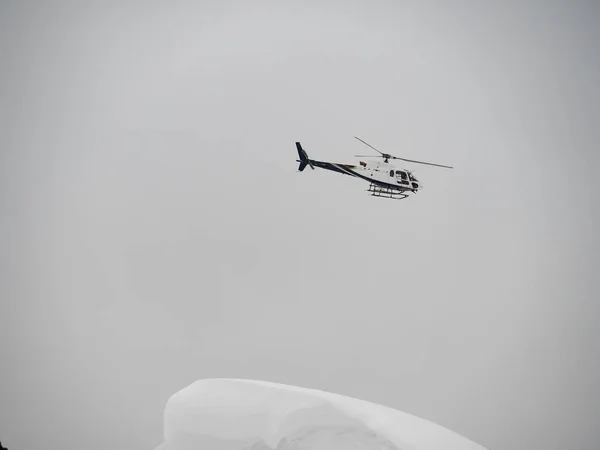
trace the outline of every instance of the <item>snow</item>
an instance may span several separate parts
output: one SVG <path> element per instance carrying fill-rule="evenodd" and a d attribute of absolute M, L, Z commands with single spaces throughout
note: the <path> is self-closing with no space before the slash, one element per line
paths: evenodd
<path fill-rule="evenodd" d="M 196 382 L 174 394 L 167 403 L 164 415 L 164 432 L 165 442 L 155 450 L 351 450 L 485 450 L 483 447 L 443 427 L 397 410 L 364 401 L 327 392 L 261 381 L 229 379 L 205 379 Z"/>

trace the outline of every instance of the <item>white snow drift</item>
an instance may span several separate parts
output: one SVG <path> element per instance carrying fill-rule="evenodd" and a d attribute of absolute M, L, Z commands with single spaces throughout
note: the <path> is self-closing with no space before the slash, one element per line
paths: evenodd
<path fill-rule="evenodd" d="M 377 450 L 485 450 L 481 446 L 447 429 L 427 421 L 387 407 L 331 393 L 261 381 L 226 379 L 199 380 L 170 397 L 165 410 L 164 421 L 165 442 L 156 450 L 270 450 Z"/>

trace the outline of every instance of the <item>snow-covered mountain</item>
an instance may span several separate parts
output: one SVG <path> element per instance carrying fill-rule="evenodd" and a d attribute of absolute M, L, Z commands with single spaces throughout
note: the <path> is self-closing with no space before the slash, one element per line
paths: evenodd
<path fill-rule="evenodd" d="M 445 428 L 414 416 L 387 407 L 356 399 L 327 392 L 261 381 L 228 379 L 205 379 L 194 383 L 173 395 L 167 403 L 164 416 L 164 430 L 165 442 L 155 450 L 395 450 L 485 450 L 483 447 Z"/>

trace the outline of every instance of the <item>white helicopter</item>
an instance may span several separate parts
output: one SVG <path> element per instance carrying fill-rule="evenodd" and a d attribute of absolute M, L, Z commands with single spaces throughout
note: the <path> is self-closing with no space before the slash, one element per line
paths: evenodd
<path fill-rule="evenodd" d="M 415 193 L 423 187 L 422 183 L 407 169 L 398 169 L 389 162 L 390 158 L 414 163 L 423 164 L 451 169 L 453 167 L 444 165 L 412 160 L 397 157 L 380 151 L 363 140 L 355 136 L 355 138 L 379 153 L 381 155 L 354 155 L 358 157 L 383 157 L 383 162 L 376 161 L 367 163 L 360 160 L 359 166 L 355 165 L 326 162 L 309 159 L 307 154 L 298 141 L 296 145 L 300 164 L 298 170 L 303 171 L 308 164 L 313 170 L 317 167 L 328 170 L 360 178 L 370 183 L 368 191 L 373 196 L 396 199 L 403 199 L 408 197 L 410 192 Z"/>

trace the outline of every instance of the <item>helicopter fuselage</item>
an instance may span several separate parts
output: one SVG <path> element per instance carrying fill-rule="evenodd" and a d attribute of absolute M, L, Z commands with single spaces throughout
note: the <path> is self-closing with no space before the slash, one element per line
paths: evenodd
<path fill-rule="evenodd" d="M 382 162 L 378 161 L 366 162 L 360 161 L 359 165 L 344 164 L 327 162 L 314 160 L 309 160 L 312 166 L 359 178 L 384 188 L 403 192 L 407 191 L 416 192 L 421 188 L 421 184 L 409 170 L 397 168 L 388 162 Z"/>

